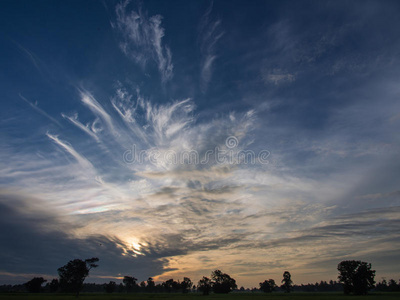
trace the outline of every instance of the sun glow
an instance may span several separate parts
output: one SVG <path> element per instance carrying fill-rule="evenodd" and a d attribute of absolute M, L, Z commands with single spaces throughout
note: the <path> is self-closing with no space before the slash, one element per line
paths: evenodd
<path fill-rule="evenodd" d="M 127 252 L 125 253 L 132 252 L 133 252 L 135 256 L 138 255 L 144 255 L 140 250 L 144 245 L 136 238 L 130 238 L 126 239 L 126 247 L 124 250 Z"/>

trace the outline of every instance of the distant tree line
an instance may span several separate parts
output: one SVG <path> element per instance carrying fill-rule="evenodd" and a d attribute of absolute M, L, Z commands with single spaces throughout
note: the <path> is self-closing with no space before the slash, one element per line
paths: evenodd
<path fill-rule="evenodd" d="M 338 265 L 339 281 L 322 281 L 314 284 L 296 285 L 292 281 L 290 272 L 284 271 L 280 287 L 276 284 L 274 279 L 269 279 L 259 283 L 259 288 L 247 289 L 242 287 L 238 289 L 236 282 L 231 276 L 219 270 L 212 271 L 210 278 L 203 276 L 196 285 L 188 277 L 184 277 L 182 281 L 171 279 L 156 284 L 152 278 L 139 282 L 134 276 L 124 276 L 122 283 L 117 284 L 114 280 L 104 284 L 84 283 L 85 278 L 89 275 L 90 270 L 97 267 L 98 258 L 91 258 L 86 260 L 74 259 L 58 269 L 59 278 L 48 281 L 41 277 L 36 277 L 21 285 L 0 285 L 0 292 L 11 292 L 50 293 L 60 292 L 67 293 L 73 293 L 78 297 L 80 292 L 133 293 L 182 293 L 197 292 L 207 295 L 211 293 L 250 292 L 263 292 L 267 293 L 278 292 L 331 292 L 342 291 L 346 294 L 366 295 L 369 290 L 388 292 L 400 292 L 400 282 L 392 279 L 388 281 L 384 279 L 375 285 L 374 277 L 376 272 L 371 269 L 371 264 L 360 261 L 343 261 Z"/>
<path fill-rule="evenodd" d="M 375 290 L 385 292 L 400 292 L 400 279 L 398 283 L 393 279 L 388 280 L 390 281 L 386 281 L 384 278 L 382 281 L 376 284 L 375 289 Z"/>

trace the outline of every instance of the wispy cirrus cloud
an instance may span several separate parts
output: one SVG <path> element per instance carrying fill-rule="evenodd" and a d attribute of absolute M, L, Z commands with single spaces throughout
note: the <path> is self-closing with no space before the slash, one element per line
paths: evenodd
<path fill-rule="evenodd" d="M 92 94 L 87 91 L 81 89 L 80 94 L 82 103 L 84 103 L 94 114 L 100 118 L 106 123 L 108 127 L 114 134 L 118 135 L 114 127 L 114 125 L 111 117 L 104 109 L 99 103 L 92 95 Z"/>
<path fill-rule="evenodd" d="M 217 57 L 216 50 L 216 46 L 218 42 L 222 37 L 224 33 L 221 27 L 221 19 L 214 20 L 211 15 L 213 6 L 212 2 L 209 7 L 201 19 L 199 27 L 199 40 L 202 57 L 200 69 L 200 79 L 201 77 L 200 86 L 202 91 L 206 92 L 209 82 L 211 81 L 214 63 Z"/>
<path fill-rule="evenodd" d="M 90 127 L 89 124 L 83 125 L 78 119 L 78 115 L 77 113 L 72 116 L 68 116 L 62 113 L 62 117 L 68 120 L 73 124 L 83 131 L 96 140 L 98 140 L 98 137 L 95 132 L 96 132 L 96 130 L 93 124 L 97 121 L 95 121 Z"/>
<path fill-rule="evenodd" d="M 14 42 L 17 46 L 26 56 L 39 72 L 42 73 L 42 70 L 40 66 L 39 65 L 39 58 L 31 51 L 23 47 L 23 46 L 16 42 Z"/>
<path fill-rule="evenodd" d="M 55 134 L 47 132 L 47 136 L 56 146 L 57 151 L 50 155 L 36 157 L 30 152 L 20 156 L 1 171 L 1 175 L 14 180 L 8 187 L 18 186 L 34 195 L 44 203 L 51 201 L 56 210 L 65 212 L 65 221 L 76 225 L 59 229 L 66 237 L 54 240 L 52 233 L 45 234 L 40 231 L 31 234 L 39 239 L 53 240 L 56 245 L 66 243 L 87 245 L 93 243 L 112 246 L 117 256 L 123 254 L 129 260 L 138 255 L 134 250 L 130 250 L 133 244 L 140 245 L 138 261 L 154 260 L 160 262 L 160 268 L 151 268 L 152 276 L 168 271 L 172 272 L 175 268 L 169 266 L 168 257 L 199 251 L 223 247 L 238 240 L 237 236 L 222 241 L 220 233 L 214 239 L 212 228 L 204 221 L 212 219 L 217 226 L 232 219 L 232 215 L 239 214 L 244 207 L 241 196 L 234 195 L 242 188 L 228 182 L 237 168 L 228 165 L 219 167 L 214 160 L 209 165 L 171 164 L 164 158 L 132 164 L 123 161 L 123 154 L 134 141 L 141 149 L 150 151 L 156 149 L 162 152 L 172 151 L 179 153 L 193 149 L 203 153 L 217 146 L 226 148 L 226 136 L 235 135 L 244 143 L 255 119 L 253 111 L 243 114 L 232 114 L 216 118 L 211 122 L 196 122 L 195 105 L 191 99 L 179 100 L 164 104 L 155 104 L 141 96 L 138 89 L 133 93 L 123 86 L 118 86 L 109 106 L 99 102 L 94 95 L 82 90 L 79 96 L 82 106 L 93 113 L 98 121 L 105 125 L 103 131 L 95 133 L 90 122 L 85 125 L 79 121 L 77 115 L 70 117 L 62 114 L 69 122 L 97 141 L 88 149 L 86 140 L 76 140 L 65 132 L 62 139 Z M 92 238 L 100 229 L 104 237 Z M 43 208 L 43 212 L 53 215 L 52 209 Z M 161 234 L 158 229 L 170 224 Z M 124 229 L 120 228 L 122 219 L 125 224 Z M 115 175 L 112 170 L 117 167 Z M 122 175 L 123 179 L 116 179 Z M 113 138 L 110 142 L 110 133 Z M 198 241 L 191 240 L 197 237 Z"/>
<path fill-rule="evenodd" d="M 136 11 L 129 11 L 128 8 L 130 1 L 128 0 L 118 4 L 116 7 L 116 22 L 112 25 L 123 35 L 123 40 L 120 45 L 123 52 L 129 57 L 144 68 L 148 62 L 152 60 L 157 64 L 159 72 L 163 83 L 171 79 L 172 79 L 174 66 L 172 62 L 172 54 L 169 47 L 163 44 L 163 38 L 165 34 L 165 30 L 162 26 L 162 15 L 157 15 L 148 17 L 146 12 L 145 12 L 140 8 Z"/>
<path fill-rule="evenodd" d="M 86 171 L 90 171 L 94 169 L 93 165 L 84 157 L 77 152 L 71 145 L 66 142 L 59 139 L 58 136 L 50 134 L 51 133 L 46 133 L 47 136 L 55 143 L 59 146 L 61 147 L 76 159 L 76 160 L 82 168 Z"/>
<path fill-rule="evenodd" d="M 52 122 L 59 126 L 60 128 L 64 128 L 63 127 L 55 118 L 51 116 L 43 110 L 40 108 L 38 106 L 37 102 L 33 103 L 31 102 L 23 96 L 24 95 L 19 94 L 19 97 L 31 106 L 34 110 L 48 119 Z"/>

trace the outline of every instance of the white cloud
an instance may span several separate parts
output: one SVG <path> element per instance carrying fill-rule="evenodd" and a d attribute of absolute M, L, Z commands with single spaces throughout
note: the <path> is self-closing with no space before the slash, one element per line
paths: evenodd
<path fill-rule="evenodd" d="M 108 126 L 108 127 L 114 135 L 118 136 L 119 135 L 117 131 L 115 130 L 113 122 L 111 117 L 98 102 L 88 91 L 82 90 L 80 92 L 81 100 L 93 113 L 104 121 Z"/>
<path fill-rule="evenodd" d="M 54 142 L 65 150 L 76 159 L 76 160 L 83 169 L 87 171 L 91 171 L 91 173 L 94 173 L 94 168 L 92 164 L 84 157 L 77 152 L 70 144 L 59 139 L 58 136 L 50 134 L 51 133 L 46 133 L 47 136 Z"/>
<path fill-rule="evenodd" d="M 162 81 L 163 82 L 170 80 L 173 76 L 173 71 L 172 54 L 168 46 L 164 46 L 162 41 L 165 34 L 165 30 L 162 26 L 162 16 L 156 15 L 148 18 L 146 13 L 141 10 L 135 11 L 133 10 L 128 13 L 127 8 L 130 1 L 126 1 L 116 5 L 116 14 L 117 18 L 116 22 L 113 26 L 119 30 L 123 36 L 123 41 L 120 46 L 122 50 L 126 55 L 134 60 L 143 67 L 145 67 L 149 60 L 155 61 L 158 66 Z"/>
<path fill-rule="evenodd" d="M 213 69 L 213 64 L 217 57 L 216 52 L 216 46 L 217 42 L 221 39 L 224 33 L 221 28 L 221 20 L 212 20 L 211 16 L 212 8 L 212 2 L 210 6 L 206 12 L 203 16 L 200 22 L 200 34 L 199 38 L 202 55 L 201 70 L 200 74 L 201 78 L 200 86 L 203 92 L 207 90 L 209 82 L 211 81 Z"/>
<path fill-rule="evenodd" d="M 96 140 L 98 140 L 98 137 L 93 129 L 93 128 L 97 128 L 93 126 L 94 122 L 93 123 L 90 127 L 88 123 L 86 126 L 82 124 L 82 123 L 78 121 L 78 114 L 75 114 L 75 115 L 71 117 L 64 114 L 62 114 L 62 117 L 68 120 L 73 124 L 90 136 Z"/>

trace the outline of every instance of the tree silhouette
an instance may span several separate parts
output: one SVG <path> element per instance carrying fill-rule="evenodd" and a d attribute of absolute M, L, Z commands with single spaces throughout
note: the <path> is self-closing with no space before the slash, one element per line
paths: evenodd
<path fill-rule="evenodd" d="M 232 291 L 233 289 L 237 288 L 236 281 L 227 274 L 223 273 L 219 270 L 216 270 L 211 273 L 213 291 L 216 293 L 228 293 Z"/>
<path fill-rule="evenodd" d="M 147 281 L 147 286 L 146 288 L 148 292 L 153 292 L 155 289 L 155 283 L 152 277 L 149 277 Z"/>
<path fill-rule="evenodd" d="M 396 292 L 400 291 L 400 282 L 398 285 L 397 283 L 394 279 L 390 279 L 388 285 L 388 290 L 391 292 Z"/>
<path fill-rule="evenodd" d="M 211 290 L 212 286 L 212 284 L 211 280 L 207 277 L 203 276 L 203 278 L 199 280 L 197 288 L 199 288 L 197 289 L 203 293 L 203 295 L 208 295 Z"/>
<path fill-rule="evenodd" d="M 146 283 L 147 282 L 144 281 L 140 282 L 140 287 L 142 291 L 145 291 L 146 287 Z"/>
<path fill-rule="evenodd" d="M 337 268 L 339 272 L 339 276 L 338 277 L 339 281 L 343 283 L 344 287 L 344 293 L 347 294 L 353 293 L 357 295 L 365 295 L 369 290 L 373 288 L 375 283 L 374 279 L 375 275 L 375 270 L 371 270 L 371 264 L 366 262 L 352 260 L 348 261 L 343 261 L 339 263 Z"/>
<path fill-rule="evenodd" d="M 72 260 L 62 267 L 58 269 L 60 288 L 61 286 L 62 291 L 67 292 L 74 292 L 77 298 L 78 297 L 83 285 L 85 278 L 89 275 L 89 271 L 93 268 L 95 268 L 99 265 L 94 264 L 100 260 L 97 258 L 91 258 L 86 260 L 76 259 Z"/>
<path fill-rule="evenodd" d="M 162 285 L 165 291 L 169 293 L 171 292 L 175 292 L 181 289 L 181 283 L 178 282 L 173 279 L 170 279 L 162 283 Z"/>
<path fill-rule="evenodd" d="M 193 285 L 192 281 L 188 277 L 184 277 L 183 281 L 181 283 L 182 292 L 184 293 L 188 293 L 191 288 Z"/>
<path fill-rule="evenodd" d="M 136 283 L 137 279 L 134 277 L 128 276 L 124 276 L 123 281 L 124 286 L 125 284 L 126 292 L 128 293 L 132 292 L 137 285 Z"/>
<path fill-rule="evenodd" d="M 181 289 L 181 285 L 178 279 L 178 282 L 174 280 L 172 282 L 172 288 L 173 292 L 176 292 L 180 290 Z"/>
<path fill-rule="evenodd" d="M 32 279 L 24 284 L 29 292 L 32 293 L 40 293 L 42 290 L 42 284 L 47 281 L 42 277 L 35 277 Z"/>
<path fill-rule="evenodd" d="M 259 283 L 260 289 L 261 290 L 266 293 L 270 293 L 274 291 L 276 287 L 275 281 L 272 279 L 267 280 L 263 281 L 265 282 Z"/>
<path fill-rule="evenodd" d="M 291 292 L 292 286 L 293 283 L 291 279 L 291 275 L 290 272 L 286 271 L 283 274 L 283 278 L 281 282 L 284 283 L 281 286 L 281 288 L 285 291 L 283 292 L 289 293 Z"/>
<path fill-rule="evenodd" d="M 58 291 L 59 287 L 59 283 L 58 279 L 51 279 L 53 280 L 49 283 L 48 284 L 50 292 L 52 292 L 53 293 Z"/>
<path fill-rule="evenodd" d="M 170 293 L 172 290 L 173 282 L 174 280 L 172 279 L 170 279 L 166 281 L 162 284 L 166 292 Z"/>

